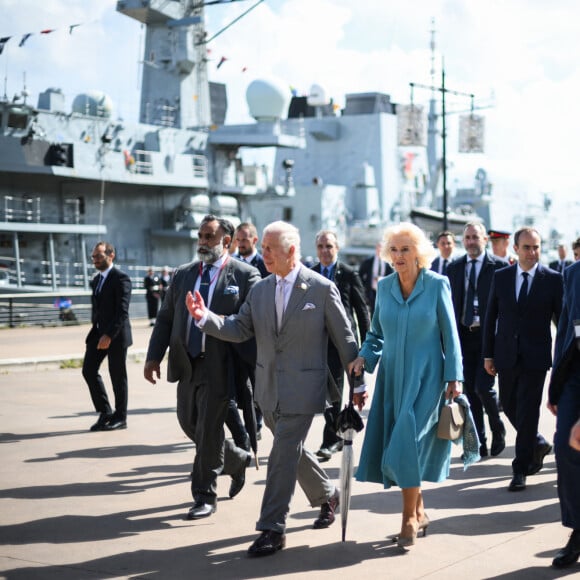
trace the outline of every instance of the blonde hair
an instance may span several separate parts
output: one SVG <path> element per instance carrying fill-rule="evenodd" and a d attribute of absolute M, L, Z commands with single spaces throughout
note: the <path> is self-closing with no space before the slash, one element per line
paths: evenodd
<path fill-rule="evenodd" d="M 391 241 L 394 236 L 407 235 L 417 251 L 418 268 L 429 268 L 436 254 L 436 252 L 431 242 L 420 228 L 414 224 L 407 222 L 401 222 L 400 224 L 387 228 L 384 233 L 383 240 L 383 245 L 381 253 L 382 258 L 392 263 L 390 248 Z"/>

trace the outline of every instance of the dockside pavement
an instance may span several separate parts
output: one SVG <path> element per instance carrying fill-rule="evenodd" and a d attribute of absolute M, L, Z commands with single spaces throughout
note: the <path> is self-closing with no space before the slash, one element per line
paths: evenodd
<path fill-rule="evenodd" d="M 318 511 L 309 507 L 301 490 L 296 491 L 288 520 L 287 548 L 271 557 L 250 560 L 245 552 L 257 534 L 254 529 L 262 496 L 271 437 L 265 432 L 258 451 L 260 469 L 248 468 L 246 486 L 234 500 L 227 499 L 230 478 L 219 478 L 218 512 L 206 520 L 188 521 L 184 517 L 191 503 L 189 477 L 194 450 L 178 426 L 175 414 L 175 387 L 163 378 L 155 387 L 144 381 L 142 372 L 146 347 L 151 330 L 146 320 L 134 320 L 134 346 L 130 349 L 128 367 L 130 385 L 128 430 L 92 433 L 87 430 L 96 418 L 79 367 L 87 326 L 0 329 L 0 577 L 7 580 L 178 579 L 309 579 L 330 578 L 367 579 L 542 579 L 580 576 L 580 564 L 560 572 L 549 567 L 556 551 L 566 543 L 569 531 L 560 526 L 554 455 L 547 456 L 543 471 L 529 479 L 526 491 L 508 493 L 515 432 L 508 427 L 508 447 L 499 457 L 487 459 L 464 472 L 459 457 L 462 450 L 454 447 L 451 477 L 442 484 L 425 484 L 425 500 L 432 523 L 426 536 L 404 553 L 387 538 L 399 530 L 401 502 L 399 489 L 383 490 L 378 485 L 354 482 L 345 544 L 340 539 L 340 520 L 326 530 L 311 529 Z M 320 441 L 324 419 L 316 416 L 307 444 L 314 451 Z M 540 430 L 551 439 L 555 420 L 543 409 Z M 337 453 L 325 466 L 332 478 L 339 479 L 340 457 Z M 361 434 L 355 438 L 355 459 L 360 454 Z"/>

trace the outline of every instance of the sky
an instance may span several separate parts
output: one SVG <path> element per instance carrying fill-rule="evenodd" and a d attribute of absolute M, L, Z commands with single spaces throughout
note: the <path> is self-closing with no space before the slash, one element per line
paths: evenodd
<path fill-rule="evenodd" d="M 245 99 L 246 87 L 256 78 L 277 78 L 300 94 L 307 94 L 314 83 L 321 85 L 336 104 L 343 106 L 347 92 L 386 92 L 395 103 L 409 103 L 409 82 L 430 85 L 432 19 L 436 33 L 436 83 L 440 85 L 441 65 L 444 61 L 447 89 L 474 94 L 486 127 L 484 155 L 457 154 L 457 113 L 469 108 L 469 98 L 448 96 L 448 177 L 452 185 L 470 186 L 478 166 L 487 169 L 498 204 L 541 206 L 544 194 L 550 195 L 558 224 L 568 237 L 580 234 L 580 165 L 578 158 L 580 72 L 578 22 L 580 18 L 580 4 L 575 0 L 410 0 L 404 2 L 368 0 L 264 0 L 240 21 L 210 43 L 210 80 L 227 83 L 229 106 L 228 123 L 251 122 Z M 117 115 L 129 120 L 137 120 L 143 31 L 139 23 L 115 11 L 116 0 L 1 0 L 0 37 L 12 36 L 0 57 L 2 92 L 10 96 L 21 90 L 24 78 L 33 104 L 39 92 L 49 87 L 61 87 L 69 108 L 76 94 L 93 89 L 103 90 L 114 100 Z M 259 0 L 249 0 L 206 8 L 206 22 L 210 37 Z M 431 91 L 416 89 L 414 103 L 427 105 Z M 21 36 L 33 32 L 23 47 L 18 47 Z M 56 29 L 51 34 L 38 34 L 45 29 Z M 228 59 L 218 69 L 220 57 Z M 70 33 L 69 25 L 81 24 Z M 496 222 L 502 226 L 501 211 Z"/>

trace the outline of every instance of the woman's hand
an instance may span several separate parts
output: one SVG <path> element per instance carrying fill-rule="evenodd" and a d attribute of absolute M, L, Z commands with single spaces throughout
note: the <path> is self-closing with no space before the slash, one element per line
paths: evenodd
<path fill-rule="evenodd" d="M 446 391 L 445 395 L 446 399 L 453 399 L 458 396 L 462 393 L 462 384 L 458 381 L 449 381 L 447 385 Z"/>

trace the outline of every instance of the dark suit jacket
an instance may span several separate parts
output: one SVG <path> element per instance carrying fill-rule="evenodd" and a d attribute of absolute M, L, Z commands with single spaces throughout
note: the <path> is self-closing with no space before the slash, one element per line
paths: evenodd
<path fill-rule="evenodd" d="M 334 270 L 334 276 L 333 280 L 337 287 L 341 296 L 341 300 L 352 327 L 353 334 L 357 336 L 357 323 L 359 331 L 361 343 L 363 342 L 370 325 L 369 311 L 366 302 L 365 291 L 358 273 L 351 267 L 337 260 Z M 319 262 L 311 268 L 320 274 L 322 268 Z"/>
<path fill-rule="evenodd" d="M 94 295 L 98 279 L 98 275 L 91 281 L 92 297 L 92 327 L 86 338 L 87 343 L 91 340 L 98 340 L 101 336 L 106 335 L 110 337 L 112 341 L 120 341 L 123 347 L 128 348 L 132 343 L 132 335 L 129 317 L 129 308 L 132 287 L 130 278 L 123 272 L 114 266 L 108 274 L 98 295 Z"/>
<path fill-rule="evenodd" d="M 561 267 L 561 261 L 559 260 L 555 260 L 557 261 L 550 262 L 549 266 L 551 269 L 561 273 L 563 273 L 563 270 L 572 264 L 574 262 L 571 260 L 565 260 L 564 263 L 564 268 Z"/>
<path fill-rule="evenodd" d="M 517 264 L 496 272 L 491 286 L 484 328 L 484 358 L 493 358 L 495 367 L 499 370 L 515 367 L 518 362 L 526 369 L 535 370 L 546 370 L 552 365 L 551 350 L 551 320 L 557 323 L 561 313 L 563 288 L 562 275 L 538 264 L 525 304 L 519 308 L 516 298 L 516 286 Z"/>
<path fill-rule="evenodd" d="M 440 261 L 442 260 L 441 256 L 438 256 L 438 257 L 434 259 L 431 265 L 430 269 L 435 272 L 439 274 Z M 449 266 L 453 260 L 453 258 L 449 258 L 448 261 L 447 267 L 450 267 Z"/>
<path fill-rule="evenodd" d="M 373 278 L 373 269 L 374 255 L 369 258 L 364 260 L 359 267 L 359 276 L 365 289 L 367 300 L 367 304 L 373 311 L 376 298 L 376 290 L 373 290 L 372 286 Z M 393 267 L 388 263 L 384 261 L 385 267 L 384 276 L 391 275 L 394 271 Z"/>
<path fill-rule="evenodd" d="M 193 290 L 199 271 L 200 262 L 196 261 L 182 266 L 176 270 L 166 296 L 159 311 L 149 344 L 147 355 L 147 360 L 161 361 L 169 346 L 167 380 L 171 382 L 191 380 L 191 365 L 187 350 L 189 314 L 185 305 L 185 298 L 188 291 Z M 261 279 L 257 269 L 236 259 L 230 258 L 222 269 L 216 282 L 210 306 L 213 312 L 220 315 L 228 315 L 237 313 L 253 285 Z M 216 396 L 229 397 L 230 375 L 233 353 L 231 345 L 214 337 L 206 336 L 205 350 L 208 372 L 208 379 Z"/>
<path fill-rule="evenodd" d="M 557 405 L 564 386 L 570 375 L 570 367 L 574 360 L 580 356 L 574 329 L 574 320 L 580 320 L 580 262 L 576 262 L 564 270 L 563 278 L 565 290 L 564 302 L 555 342 L 554 361 L 549 388 L 549 400 L 551 404 Z"/>
<path fill-rule="evenodd" d="M 479 306 L 479 313 L 481 325 L 484 323 L 487 307 L 487 303 L 494 272 L 499 269 L 509 265 L 507 262 L 494 257 L 490 254 L 486 252 L 484 257 L 482 266 L 477 281 L 477 294 Z M 452 293 L 452 298 L 458 330 L 461 326 L 461 320 L 465 290 L 466 272 L 466 267 L 468 256 L 465 255 L 455 260 L 448 266 L 447 273 L 450 282 Z"/>

